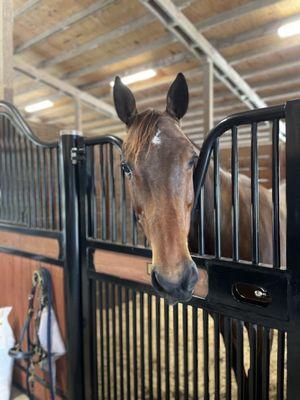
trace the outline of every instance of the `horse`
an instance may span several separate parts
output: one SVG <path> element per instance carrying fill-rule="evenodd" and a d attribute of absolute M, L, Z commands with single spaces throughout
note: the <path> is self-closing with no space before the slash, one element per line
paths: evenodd
<path fill-rule="evenodd" d="M 197 268 L 190 253 L 196 248 L 198 220 L 190 218 L 194 200 L 193 172 L 200 152 L 180 128 L 180 121 L 187 112 L 189 99 L 188 85 L 183 74 L 179 73 L 168 90 L 165 111 L 149 110 L 138 113 L 134 96 L 130 89 L 122 83 L 120 78 L 116 76 L 113 92 L 115 108 L 120 120 L 127 126 L 127 133 L 123 146 L 123 167 L 129 178 L 130 195 L 137 220 L 142 227 L 152 249 L 152 263 L 151 282 L 156 292 L 170 303 L 188 302 L 191 298 L 199 276 Z M 239 173 L 239 256 L 241 260 L 251 261 L 251 179 Z M 259 262 L 272 266 L 273 260 L 272 223 L 272 193 L 259 184 Z M 220 167 L 221 205 L 221 219 L 220 223 L 221 241 L 221 256 L 232 258 L 231 209 L 231 191 L 232 187 L 231 174 Z M 205 254 L 214 254 L 214 171 L 211 164 L 208 169 L 204 187 L 205 194 L 204 198 Z M 286 216 L 284 207 L 280 207 L 281 265 L 285 265 L 286 242 L 285 233 Z M 233 354 L 236 350 L 236 340 L 233 328 Z M 258 353 L 263 341 L 258 332 Z M 221 332 L 224 337 L 224 330 L 221 323 Z M 236 374 L 237 365 L 233 365 Z"/>

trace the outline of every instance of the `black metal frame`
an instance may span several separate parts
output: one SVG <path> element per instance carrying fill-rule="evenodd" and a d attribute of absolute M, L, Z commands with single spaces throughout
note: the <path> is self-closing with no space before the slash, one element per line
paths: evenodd
<path fill-rule="evenodd" d="M 300 372 L 298 366 L 300 359 L 300 274 L 297 264 L 299 258 L 298 241 L 300 230 L 300 101 L 296 100 L 285 105 L 235 114 L 225 119 L 212 130 L 203 144 L 194 177 L 195 194 L 195 207 L 199 220 L 199 249 L 193 257 L 199 267 L 207 270 L 209 277 L 209 295 L 205 300 L 195 297 L 183 309 L 184 380 L 184 395 L 186 399 L 191 386 L 196 394 L 198 390 L 197 332 L 198 326 L 198 308 L 203 309 L 204 355 L 204 388 L 205 398 L 209 397 L 208 372 L 208 314 L 212 315 L 214 320 L 215 356 L 219 360 L 219 336 L 224 322 L 224 339 L 226 346 L 226 397 L 231 398 L 231 383 L 230 370 L 233 360 L 232 327 L 235 323 L 237 335 L 237 366 L 238 398 L 245 398 L 243 370 L 243 321 L 247 321 L 251 351 L 250 355 L 251 369 L 249 375 L 249 398 L 268 398 L 268 355 L 262 356 L 260 371 L 252 367 L 258 360 L 259 333 L 261 328 L 262 342 L 266 348 L 270 347 L 269 330 L 278 329 L 278 399 L 284 398 L 283 366 L 285 349 L 284 340 L 287 331 L 287 387 L 288 399 L 298 399 L 300 391 Z M 74 135 L 63 135 L 59 142 L 47 143 L 39 141 L 14 107 L 6 103 L 0 103 L 0 141 L 0 153 L 0 163 L 4 166 L 0 179 L 4 208 L 7 218 L 0 222 L 0 229 L 24 234 L 58 239 L 60 247 L 59 259 L 55 259 L 10 248 L 0 248 L 0 252 L 6 252 L 64 267 L 66 316 L 68 341 L 68 399 L 98 399 L 97 319 L 96 310 L 108 319 L 109 305 L 112 301 L 113 333 L 116 334 L 116 319 L 126 317 L 125 346 L 120 341 L 121 353 L 119 363 L 123 362 L 122 353 L 130 357 L 129 324 L 133 324 L 133 341 L 136 347 L 136 312 L 142 313 L 147 299 L 148 313 L 152 313 L 152 298 L 154 291 L 150 286 L 134 282 L 95 272 L 92 255 L 97 248 L 133 255 L 151 257 L 151 251 L 138 233 L 134 214 L 127 215 L 126 184 L 121 170 L 119 184 L 120 214 L 117 213 L 114 148 L 121 154 L 122 141 L 112 136 L 89 139 Z M 258 220 L 259 214 L 257 153 L 258 143 L 257 125 L 261 122 L 272 123 L 273 153 L 273 262 L 274 270 L 260 265 Z M 252 263 L 242 262 L 239 257 L 238 126 L 251 125 L 251 141 Z M 220 211 L 219 140 L 227 130 L 232 134 L 232 176 L 233 244 L 231 260 L 221 259 Z M 287 269 L 280 269 L 279 234 L 279 122 L 282 118 L 286 121 L 287 237 Z M 214 166 L 215 255 L 205 256 L 203 201 L 202 189 L 212 154 Z M 268 291 L 274 300 L 270 306 L 240 301 L 235 298 L 231 288 L 242 280 L 263 289 L 269 281 Z M 169 357 L 169 308 L 164 304 L 164 339 L 166 355 L 165 374 L 166 393 L 170 397 Z M 121 380 L 120 397 L 124 396 L 123 383 L 128 377 L 115 375 L 117 355 L 113 354 L 112 387 L 103 387 L 105 371 L 101 370 L 102 388 L 108 397 L 117 395 L 116 381 Z M 133 393 L 137 399 L 138 387 L 145 396 L 145 350 L 142 346 L 141 378 L 134 369 Z M 187 334 L 193 334 L 193 380 L 188 382 Z M 178 306 L 174 310 L 174 350 L 178 349 Z M 156 300 L 156 336 L 162 327 L 160 312 L 161 300 Z M 215 362 L 215 397 L 219 396 L 220 366 Z M 109 341 L 110 329 L 106 320 L 106 331 L 101 332 L 100 338 Z M 193 332 L 187 332 L 187 319 L 192 312 Z M 157 358 L 157 378 L 160 383 L 162 359 Z M 19 212 L 22 200 L 27 208 L 26 218 Z M 129 298 L 133 305 L 133 321 L 129 320 Z M 100 164 L 100 181 L 95 170 L 96 158 Z M 147 359 L 152 367 L 152 348 L 148 348 Z M 149 340 L 153 340 L 150 317 L 148 324 Z M 175 352 L 175 378 L 180 374 Z M 179 385 L 175 380 L 175 398 L 179 398 Z M 131 221 L 131 238 L 127 234 L 128 217 Z M 115 351 L 117 337 L 113 335 L 113 342 L 109 345 Z M 141 317 L 140 328 L 143 333 L 147 329 Z M 140 308 L 137 312 L 136 293 L 140 296 Z M 133 360 L 137 366 L 137 352 L 133 347 Z M 103 213 L 99 227 L 99 205 Z M 149 382 L 150 396 L 152 388 L 152 374 Z M 160 340 L 155 349 L 160 354 Z M 106 297 L 98 294 L 102 287 Z M 158 384 L 157 397 L 162 396 Z M 108 202 L 110 207 L 108 216 L 106 210 Z M 22 175 L 18 181 L 16 171 Z M 117 217 L 121 228 L 119 233 Z M 125 301 L 125 311 L 121 307 Z"/>

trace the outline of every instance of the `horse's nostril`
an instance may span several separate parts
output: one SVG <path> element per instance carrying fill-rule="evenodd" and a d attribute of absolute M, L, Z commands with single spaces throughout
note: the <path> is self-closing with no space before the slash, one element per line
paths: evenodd
<path fill-rule="evenodd" d="M 186 275 L 186 277 L 182 284 L 185 289 L 186 287 L 186 290 L 191 291 L 193 290 L 199 278 L 199 274 L 198 269 L 193 261 L 188 268 L 188 272 Z"/>

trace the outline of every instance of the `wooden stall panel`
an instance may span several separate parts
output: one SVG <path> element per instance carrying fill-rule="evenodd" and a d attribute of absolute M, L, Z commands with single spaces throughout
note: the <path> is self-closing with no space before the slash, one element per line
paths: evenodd
<path fill-rule="evenodd" d="M 64 306 L 63 269 L 59 267 L 7 254 L 1 254 L 0 263 L 1 288 L 0 295 L 0 307 L 12 306 L 13 308 L 9 318 L 10 323 L 14 332 L 15 338 L 19 337 L 20 331 L 26 316 L 28 299 L 28 295 L 32 286 L 32 278 L 34 271 L 41 267 L 48 269 L 51 273 L 53 286 L 53 297 L 55 310 L 62 335 L 66 343 L 66 338 Z M 61 357 L 57 363 L 57 386 L 65 393 L 66 391 L 66 372 L 67 366 L 66 361 L 66 357 Z M 40 384 L 36 382 L 35 389 L 35 395 L 39 398 L 45 400 L 50 399 L 49 392 Z M 14 381 L 25 388 L 25 374 L 15 367 L 14 372 Z M 37 374 L 45 378 L 42 372 L 37 370 Z"/>
<path fill-rule="evenodd" d="M 121 279 L 125 279 L 146 284 L 151 285 L 150 273 L 152 265 L 150 260 L 152 259 L 124 254 L 103 250 L 97 250 L 94 255 L 94 265 L 96 272 L 102 273 L 117 277 Z M 208 293 L 208 279 L 206 271 L 199 269 L 200 278 L 195 288 L 195 295 L 202 298 L 206 297 Z"/>

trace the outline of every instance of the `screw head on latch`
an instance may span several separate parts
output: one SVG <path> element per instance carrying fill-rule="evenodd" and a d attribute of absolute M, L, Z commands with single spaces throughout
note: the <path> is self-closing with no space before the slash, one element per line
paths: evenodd
<path fill-rule="evenodd" d="M 262 290 L 258 290 L 258 289 L 254 291 L 254 293 L 256 297 L 261 298 L 266 296 L 266 292 L 265 294 Z"/>

